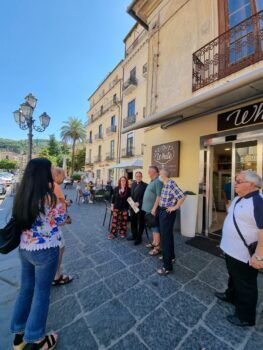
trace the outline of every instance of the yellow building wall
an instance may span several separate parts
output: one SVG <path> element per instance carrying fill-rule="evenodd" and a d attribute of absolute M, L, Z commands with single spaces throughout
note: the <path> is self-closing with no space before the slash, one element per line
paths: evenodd
<path fill-rule="evenodd" d="M 180 154 L 179 177 L 175 178 L 176 181 L 182 189 L 192 191 L 198 194 L 199 174 L 199 164 L 200 160 L 199 156 L 200 146 L 200 137 L 202 136 L 211 134 L 216 132 L 217 124 L 217 116 L 214 114 L 172 126 L 164 130 L 157 126 L 154 128 L 146 130 L 145 135 L 145 141 L 146 145 L 144 157 L 144 167 L 143 171 L 145 180 L 148 178 L 147 172 L 148 168 L 152 161 L 152 146 L 175 141 L 180 141 Z"/>

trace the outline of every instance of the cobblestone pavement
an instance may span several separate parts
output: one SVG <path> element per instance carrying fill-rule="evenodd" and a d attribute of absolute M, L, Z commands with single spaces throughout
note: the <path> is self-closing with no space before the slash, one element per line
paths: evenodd
<path fill-rule="evenodd" d="M 60 336 L 58 350 L 94 350 L 99 349 L 124 350 L 144 350 L 148 349 L 169 350 L 227 350 L 234 349 L 250 350 L 263 348 L 263 317 L 260 313 L 257 328 L 243 329 L 232 326 L 225 321 L 225 316 L 233 311 L 231 306 L 216 300 L 213 295 L 216 289 L 223 291 L 226 285 L 227 277 L 224 260 L 186 245 L 178 232 L 175 236 L 177 262 L 173 273 L 167 277 L 158 277 L 155 272 L 160 263 L 158 258 L 149 257 L 148 252 L 144 245 L 136 247 L 130 242 L 123 240 L 107 241 L 106 236 L 107 231 L 102 226 L 104 211 L 104 204 L 74 205 L 70 210 L 73 220 L 73 224 L 65 227 L 66 251 L 64 261 L 64 272 L 74 275 L 74 280 L 70 285 L 53 288 L 47 329 L 58 331 Z M 0 256 L 0 350 L 10 349 L 11 337 L 9 333 L 10 315 L 19 286 L 19 262 L 15 251 L 10 256 Z M 259 312 L 263 309 L 263 275 L 259 279 L 260 298 L 259 303 Z"/>

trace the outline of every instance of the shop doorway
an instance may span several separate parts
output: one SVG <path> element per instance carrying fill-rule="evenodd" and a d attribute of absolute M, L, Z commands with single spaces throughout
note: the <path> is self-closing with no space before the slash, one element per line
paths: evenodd
<path fill-rule="evenodd" d="M 212 143 L 205 148 L 204 179 L 204 190 L 203 213 L 203 230 L 207 236 L 216 239 L 220 239 L 222 232 L 223 223 L 227 214 L 227 209 L 236 195 L 234 189 L 235 178 L 236 174 L 243 170 L 253 169 L 262 177 L 262 159 L 263 151 L 262 147 L 263 141 L 263 137 L 252 138 L 248 139 L 239 137 L 239 139 L 231 142 L 222 142 L 224 138 L 215 138 Z"/>

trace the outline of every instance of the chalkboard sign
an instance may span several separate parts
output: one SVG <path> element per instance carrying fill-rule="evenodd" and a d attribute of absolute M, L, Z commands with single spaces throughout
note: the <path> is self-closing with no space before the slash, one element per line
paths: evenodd
<path fill-rule="evenodd" d="M 220 131 L 237 128 L 256 124 L 263 123 L 263 102 L 259 102 L 248 106 L 222 113 L 218 115 L 217 126 L 218 131 Z"/>
<path fill-rule="evenodd" d="M 158 145 L 152 147 L 152 164 L 156 166 L 160 169 L 165 168 L 169 170 L 170 174 L 170 176 L 174 177 L 178 177 L 179 175 L 180 150 L 180 141 L 176 141 L 172 142 Z"/>

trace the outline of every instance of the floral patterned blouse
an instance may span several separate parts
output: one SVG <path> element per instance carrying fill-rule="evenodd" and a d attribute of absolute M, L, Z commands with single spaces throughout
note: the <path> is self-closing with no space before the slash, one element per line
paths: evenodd
<path fill-rule="evenodd" d="M 33 251 L 55 247 L 60 247 L 62 242 L 61 241 L 61 230 L 59 226 L 62 222 L 66 220 L 66 214 L 61 205 L 51 208 L 46 208 L 46 215 L 42 214 L 38 217 L 30 230 L 26 230 L 22 232 L 20 244 L 20 249 L 24 249 L 29 251 Z"/>

